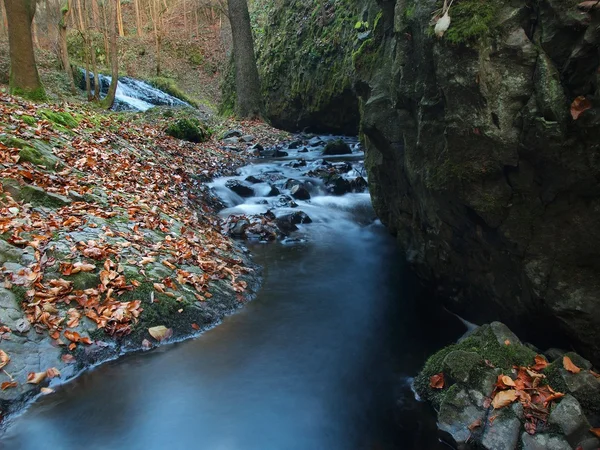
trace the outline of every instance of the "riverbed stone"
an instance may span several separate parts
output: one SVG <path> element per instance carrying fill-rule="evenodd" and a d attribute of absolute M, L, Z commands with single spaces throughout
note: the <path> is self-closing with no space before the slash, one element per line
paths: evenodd
<path fill-rule="evenodd" d="M 242 131 L 241 131 L 237 129 L 232 129 L 225 132 L 222 138 L 223 140 L 231 138 L 238 138 L 242 137 L 243 134 Z"/>
<path fill-rule="evenodd" d="M 230 180 L 226 182 L 226 186 L 231 190 L 242 197 L 251 197 L 255 195 L 254 190 L 250 187 L 245 185 L 238 180 Z"/>
<path fill-rule="evenodd" d="M 492 424 L 487 424 L 484 431 L 482 439 L 482 446 L 487 450 L 514 450 L 517 446 L 521 427 L 521 423 L 519 419 L 513 415 L 511 410 L 507 408 L 498 414 Z"/>
<path fill-rule="evenodd" d="M 465 445 L 471 436 L 471 432 L 467 426 L 478 421 L 484 422 L 485 414 L 485 410 L 477 406 L 468 393 L 466 389 L 456 384 L 449 388 L 441 405 L 438 417 L 438 428 L 443 432 L 450 436 L 459 449 L 466 448 Z"/>
<path fill-rule="evenodd" d="M 562 436 L 552 435 L 537 433 L 533 436 L 528 434 L 527 432 L 523 432 L 521 438 L 522 450 L 571 450 L 572 447 L 569 444 Z"/>
<path fill-rule="evenodd" d="M 566 438 L 571 444 L 575 444 L 579 437 L 585 435 L 590 427 L 589 423 L 578 400 L 568 393 L 551 412 L 548 421 L 549 425 L 555 425 L 564 434 Z"/>
<path fill-rule="evenodd" d="M 307 188 L 302 184 L 297 184 L 291 188 L 290 193 L 295 199 L 302 200 L 308 200 L 312 197 L 311 196 Z"/>
<path fill-rule="evenodd" d="M 326 145 L 323 151 L 323 155 L 329 156 L 340 155 L 345 155 L 353 153 L 350 147 L 346 142 L 340 139 L 339 140 L 329 141 Z"/>

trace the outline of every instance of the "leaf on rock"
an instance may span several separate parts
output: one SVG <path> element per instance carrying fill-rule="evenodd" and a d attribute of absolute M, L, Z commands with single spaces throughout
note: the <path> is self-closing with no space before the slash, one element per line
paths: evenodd
<path fill-rule="evenodd" d="M 3 391 L 9 389 L 9 388 L 13 388 L 18 386 L 18 383 L 15 381 L 5 381 L 7 382 L 3 382 L 0 386 L 0 389 Z"/>
<path fill-rule="evenodd" d="M 531 367 L 532 369 L 537 371 L 542 370 L 548 366 L 548 363 L 544 357 L 540 355 L 536 355 L 535 358 L 535 365 Z"/>
<path fill-rule="evenodd" d="M 155 339 L 160 342 L 171 337 L 174 331 L 170 328 L 166 328 L 165 326 L 156 326 L 148 329 L 149 334 Z"/>
<path fill-rule="evenodd" d="M 4 368 L 10 361 L 10 358 L 7 353 L 2 350 L 0 350 L 0 369 Z"/>
<path fill-rule="evenodd" d="M 564 356 L 563 359 L 563 365 L 566 370 L 572 373 L 576 374 L 580 372 L 581 370 L 580 368 L 576 366 L 568 356 Z"/>
<path fill-rule="evenodd" d="M 62 362 L 66 364 L 72 364 L 76 362 L 76 361 L 73 355 L 69 354 L 63 354 L 61 357 Z"/>
<path fill-rule="evenodd" d="M 510 376 L 504 375 L 499 375 L 497 381 L 496 386 L 500 389 L 506 389 L 510 387 L 514 387 L 516 386 L 515 382 Z"/>
<path fill-rule="evenodd" d="M 443 373 L 439 373 L 430 377 L 430 387 L 434 389 L 443 389 L 445 384 L 444 374 Z"/>
<path fill-rule="evenodd" d="M 51 379 L 56 377 L 60 377 L 61 375 L 60 371 L 55 367 L 53 367 L 46 370 L 46 372 L 47 378 Z"/>
<path fill-rule="evenodd" d="M 47 374 L 45 370 L 44 372 L 40 372 L 36 373 L 32 372 L 28 374 L 27 381 L 28 384 L 38 384 L 45 380 L 47 376 Z"/>
<path fill-rule="evenodd" d="M 516 401 L 518 397 L 516 390 L 512 389 L 511 390 L 501 391 L 497 393 L 492 402 L 493 409 L 500 409 L 509 405 Z"/>
<path fill-rule="evenodd" d="M 580 96 L 575 99 L 571 105 L 571 109 L 570 109 L 573 120 L 577 120 L 584 112 L 592 108 L 592 104 L 590 100 L 583 96 Z"/>
<path fill-rule="evenodd" d="M 480 427 L 482 423 L 481 420 L 482 419 L 478 419 L 476 420 L 468 426 L 468 428 L 471 432 L 472 431 L 476 428 Z"/>
<path fill-rule="evenodd" d="M 51 394 L 55 392 L 54 389 L 46 387 L 42 387 L 40 390 L 41 394 L 43 395 L 47 395 Z"/>
<path fill-rule="evenodd" d="M 192 323 L 191 326 L 194 330 L 199 330 L 200 328 L 200 326 L 198 324 L 194 323 Z"/>
<path fill-rule="evenodd" d="M 590 428 L 590 430 L 589 431 L 597 437 L 600 438 L 600 428 Z"/>

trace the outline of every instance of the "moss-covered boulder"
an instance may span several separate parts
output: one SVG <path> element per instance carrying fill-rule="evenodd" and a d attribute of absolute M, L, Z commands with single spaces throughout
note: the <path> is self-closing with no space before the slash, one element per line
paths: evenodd
<path fill-rule="evenodd" d="M 178 139 L 196 143 L 200 143 L 205 141 L 210 137 L 210 133 L 200 120 L 193 118 L 180 118 L 169 124 L 165 130 L 167 134 Z"/>
<path fill-rule="evenodd" d="M 336 139 L 338 140 L 328 141 L 323 151 L 323 155 L 327 156 L 351 154 L 352 151 L 349 145 L 341 139 Z"/>
<path fill-rule="evenodd" d="M 37 186 L 26 184 L 21 184 L 14 179 L 2 178 L 0 181 L 4 190 L 10 193 L 14 200 L 32 204 L 34 206 L 40 206 L 54 208 L 58 208 L 70 204 L 71 200 L 67 197 L 57 194 L 45 191 L 45 190 Z"/>

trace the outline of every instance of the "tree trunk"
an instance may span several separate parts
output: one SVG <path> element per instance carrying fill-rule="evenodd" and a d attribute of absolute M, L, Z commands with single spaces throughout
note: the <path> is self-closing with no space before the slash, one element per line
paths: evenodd
<path fill-rule="evenodd" d="M 39 77 L 35 60 L 31 28 L 36 6 L 36 0 L 4 0 L 7 17 L 10 53 L 10 93 L 21 95 L 33 99 L 45 99 L 45 93 Z"/>
<path fill-rule="evenodd" d="M 68 54 L 67 37 L 67 24 L 68 18 L 71 12 L 71 0 L 66 0 L 61 9 L 61 18 L 59 22 L 59 45 L 62 64 L 70 85 L 71 92 L 75 95 L 77 91 L 75 87 L 73 73 Z"/>
<path fill-rule="evenodd" d="M 120 0 L 117 0 L 117 12 L 118 28 L 119 36 L 123 37 L 125 35 L 122 14 L 121 4 Z"/>
<path fill-rule="evenodd" d="M 110 25 L 110 37 L 111 69 L 112 80 L 106 97 L 103 102 L 105 109 L 110 109 L 114 104 L 118 81 L 118 53 L 117 42 L 118 26 L 117 7 L 116 3 L 120 0 L 112 0 L 112 22 Z"/>
<path fill-rule="evenodd" d="M 143 34 L 140 8 L 139 4 L 139 0 L 134 0 L 135 11 L 136 17 L 136 32 L 138 37 L 141 37 Z"/>
<path fill-rule="evenodd" d="M 261 105 L 260 86 L 258 73 L 254 51 L 253 40 L 247 2 L 247 0 L 228 0 L 228 8 L 233 40 L 233 53 L 235 66 L 236 82 L 236 92 L 237 96 L 236 105 L 236 112 L 239 117 L 244 118 L 255 118 L 260 116 Z"/>

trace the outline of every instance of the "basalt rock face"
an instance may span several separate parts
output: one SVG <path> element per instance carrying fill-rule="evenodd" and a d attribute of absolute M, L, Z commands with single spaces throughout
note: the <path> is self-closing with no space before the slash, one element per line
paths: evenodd
<path fill-rule="evenodd" d="M 455 0 L 450 11 L 452 22 L 444 37 L 436 38 L 431 21 L 434 11 L 442 7 L 442 0 L 374 0 L 325 2 L 324 11 L 307 1 L 297 0 L 274 7 L 259 43 L 259 60 L 269 114 L 277 125 L 300 128 L 314 119 L 335 132 L 352 122 L 344 115 L 331 119 L 336 112 L 327 105 L 342 105 L 331 92 L 358 96 L 361 137 L 365 145 L 370 191 L 375 209 L 384 224 L 394 233 L 421 277 L 435 281 L 452 310 L 478 323 L 501 319 L 522 334 L 535 326 L 539 336 L 565 334 L 584 356 L 600 363 L 600 117 L 599 70 L 600 10 L 580 11 L 577 0 Z M 574 120 L 569 109 L 573 101 L 581 95 L 593 106 Z M 289 15 L 287 22 L 278 13 Z"/>
<path fill-rule="evenodd" d="M 380 218 L 395 235 L 421 276 L 438 281 L 455 312 L 477 321 L 500 318 L 515 326 L 529 327 L 534 321 L 540 330 L 564 332 L 582 353 L 596 362 L 600 361 L 600 139 L 599 71 L 600 11 L 587 13 L 577 9 L 577 1 L 560 0 L 481 2 L 477 0 L 460 0 L 450 9 L 453 22 L 445 37 L 436 39 L 429 21 L 440 2 L 400 0 L 380 3 L 384 15 L 371 43 L 355 60 L 362 113 L 361 127 L 367 150 L 367 166 L 373 204 Z M 569 106 L 580 95 L 593 105 L 575 121 Z M 467 14 L 472 6 L 480 15 Z"/>

